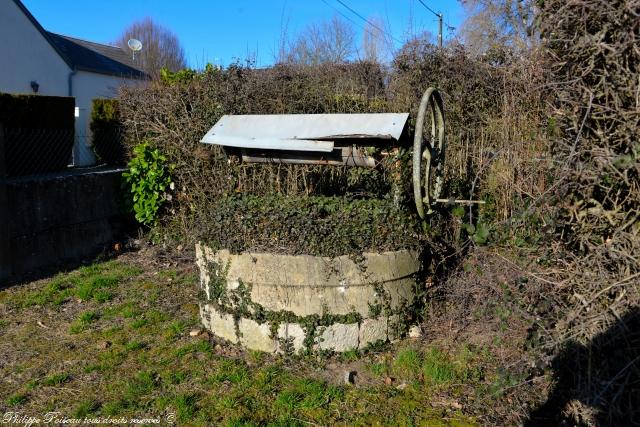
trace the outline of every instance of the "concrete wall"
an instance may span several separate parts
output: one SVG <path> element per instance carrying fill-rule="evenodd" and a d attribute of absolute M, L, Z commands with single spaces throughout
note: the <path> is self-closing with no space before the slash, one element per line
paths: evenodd
<path fill-rule="evenodd" d="M 39 94 L 47 95 L 68 96 L 68 86 L 67 81 L 70 68 L 37 29 L 12 0 L 2 0 L 0 6 L 0 91 L 8 93 L 18 93 L 33 94 L 30 81 L 37 81 L 39 85 Z"/>
<path fill-rule="evenodd" d="M 0 248 L 0 283 L 10 275 L 17 276 L 56 266 L 79 261 L 96 255 L 121 234 L 126 224 L 119 208 L 119 195 L 122 170 L 108 169 L 97 170 L 45 176 L 35 176 L 0 180 L 0 197 L 4 196 L 6 203 L 0 204 L 0 219 L 4 219 L 5 228 L 0 229 L 2 244 Z"/>

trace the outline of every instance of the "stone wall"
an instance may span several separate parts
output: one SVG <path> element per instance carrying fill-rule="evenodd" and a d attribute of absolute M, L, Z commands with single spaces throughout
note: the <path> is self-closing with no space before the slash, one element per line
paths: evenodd
<path fill-rule="evenodd" d="M 38 175 L 0 180 L 0 222 L 2 226 L 2 244 L 0 248 L 0 283 L 5 279 L 80 261 L 98 254 L 124 231 L 126 221 L 120 207 L 121 169 L 94 168 L 89 170 L 71 170 L 61 174 Z"/>
<path fill-rule="evenodd" d="M 235 255 L 225 250 L 215 251 L 204 245 L 196 245 L 196 258 L 200 273 L 201 296 L 200 313 L 204 326 L 217 336 L 252 349 L 268 352 L 292 352 L 325 350 L 340 352 L 362 348 L 396 338 L 405 333 L 412 315 L 417 293 L 417 276 L 421 270 L 421 262 L 417 252 L 401 251 L 381 253 L 365 253 L 358 257 L 346 256 L 331 258 L 302 255 L 281 255 L 265 253 L 244 253 Z"/>

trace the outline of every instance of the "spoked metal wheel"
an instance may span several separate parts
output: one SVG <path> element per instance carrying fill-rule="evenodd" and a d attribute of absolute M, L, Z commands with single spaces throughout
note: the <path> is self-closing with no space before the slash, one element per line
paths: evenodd
<path fill-rule="evenodd" d="M 424 94 L 421 101 L 416 121 L 413 151 L 413 181 L 414 197 L 417 211 L 420 217 L 424 219 L 426 215 L 430 214 L 435 203 L 442 191 L 444 176 L 445 130 L 443 103 L 440 93 L 434 88 L 429 88 Z"/>

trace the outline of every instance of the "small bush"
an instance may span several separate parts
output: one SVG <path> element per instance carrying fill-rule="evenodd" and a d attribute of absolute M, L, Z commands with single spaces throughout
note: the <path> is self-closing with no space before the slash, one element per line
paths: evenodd
<path fill-rule="evenodd" d="M 147 141 L 134 147 L 134 156 L 129 163 L 129 170 L 122 175 L 125 181 L 125 188 L 130 192 L 132 209 L 139 223 L 149 226 L 156 224 L 161 206 L 170 196 L 167 192 L 172 185 L 171 174 L 173 167 L 167 163 L 167 159 L 157 148 L 153 148 Z"/>
<path fill-rule="evenodd" d="M 94 99 L 92 102 L 92 107 L 90 127 L 92 135 L 93 148 L 100 162 L 112 165 L 120 165 L 125 163 L 126 157 L 126 151 L 123 139 L 124 133 L 122 127 L 120 116 L 120 112 L 117 100 L 109 99 Z"/>
<path fill-rule="evenodd" d="M 134 402 L 153 391 L 157 384 L 156 375 L 154 372 L 146 371 L 141 371 L 128 381 L 124 390 L 124 396 L 127 401 Z"/>
<path fill-rule="evenodd" d="M 88 311 L 83 313 L 71 324 L 70 329 L 70 333 L 75 334 L 79 333 L 85 330 L 89 325 L 97 320 L 99 316 L 94 312 Z"/>
<path fill-rule="evenodd" d="M 546 164 L 529 160 L 546 152 L 543 92 L 537 89 L 542 81 L 540 67 L 529 61 L 493 64 L 490 59 L 473 59 L 458 45 L 441 51 L 423 40 L 415 40 L 404 46 L 394 60 L 390 69 L 366 62 L 339 65 L 323 64 L 317 66 L 281 65 L 259 70 L 235 64 L 224 70 L 209 66 L 202 72 L 165 73 L 163 80 L 142 88 L 123 88 L 119 99 L 127 135 L 132 142 L 144 139 L 161 150 L 171 164 L 177 165 L 172 175 L 176 187 L 175 196 L 158 222 L 160 236 L 190 244 L 203 234 L 199 228 L 210 226 L 200 212 L 211 211 L 212 201 L 239 193 L 254 196 L 326 196 L 364 198 L 392 198 L 401 200 L 402 208 L 412 212 L 410 149 L 404 146 L 397 162 L 381 162 L 376 169 L 364 171 L 358 168 L 281 164 L 242 164 L 234 153 L 199 143 L 202 137 L 223 114 L 265 114 L 411 112 L 405 142 L 411 140 L 416 111 L 423 92 L 428 86 L 438 86 L 444 94 L 447 125 L 446 194 L 458 198 L 491 198 L 492 202 L 482 221 L 488 223 L 505 218 L 547 189 Z M 449 227 L 436 218 L 433 225 L 440 232 Z M 474 209 L 467 222 L 475 224 L 478 211 Z M 478 233 L 478 241 L 484 242 L 486 233 Z M 290 243 L 284 237 L 280 246 L 285 247 Z"/>
<path fill-rule="evenodd" d="M 405 376 L 412 376 L 416 375 L 420 368 L 421 360 L 421 356 L 419 352 L 415 349 L 411 348 L 406 348 L 398 351 L 398 352 L 393 364 L 395 370 L 401 374 Z"/>
<path fill-rule="evenodd" d="M 73 412 L 73 417 L 76 418 L 83 419 L 96 411 L 100 406 L 99 402 L 92 399 L 87 399 L 89 400 L 84 400 L 79 403 L 76 407 Z"/>
<path fill-rule="evenodd" d="M 450 382 L 456 379 L 457 375 L 456 369 L 447 356 L 437 349 L 433 348 L 425 353 L 423 357 L 422 370 L 424 377 L 436 383 L 445 383 Z"/>
<path fill-rule="evenodd" d="M 564 242 L 566 251 L 557 255 L 566 277 L 559 279 L 567 291 L 559 315 L 565 317 L 558 331 L 568 337 L 587 340 L 620 319 L 626 311 L 636 309 L 640 303 L 640 288 L 637 284 L 640 273 L 640 167 L 640 119 L 638 68 L 640 35 L 637 28 L 638 2 L 633 0 L 616 0 L 607 3 L 606 7 L 596 0 L 578 0 L 570 2 L 551 0 L 545 2 L 540 14 L 550 75 L 554 82 L 553 98 L 558 130 L 554 150 L 557 181 L 555 194 L 550 202 L 558 210 L 557 229 L 559 240 Z M 572 265 L 567 266 L 567 257 Z M 566 43 L 570 39 L 576 43 Z"/>
<path fill-rule="evenodd" d="M 99 302 L 104 302 L 110 299 L 111 293 L 106 289 L 116 286 L 119 282 L 117 277 L 109 275 L 97 276 L 78 281 L 75 291 L 77 297 L 84 301 L 88 301 L 94 299 Z"/>
<path fill-rule="evenodd" d="M 0 93 L 0 122 L 6 127 L 25 128 L 48 129 L 63 129 L 73 132 L 75 124 L 74 114 L 75 102 L 74 98 L 70 97 L 65 97 L 34 95 L 20 95 Z"/>
<path fill-rule="evenodd" d="M 197 410 L 196 404 L 198 399 L 198 395 L 194 393 L 187 393 L 185 394 L 180 394 L 176 396 L 173 403 L 177 411 L 177 419 L 182 422 L 192 420 Z"/>

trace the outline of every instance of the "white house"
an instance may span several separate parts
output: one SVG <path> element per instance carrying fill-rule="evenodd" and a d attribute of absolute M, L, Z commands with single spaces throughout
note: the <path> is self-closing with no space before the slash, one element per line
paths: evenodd
<path fill-rule="evenodd" d="M 86 166 L 95 164 L 95 156 L 91 147 L 91 140 L 89 128 L 92 100 L 96 98 L 113 98 L 118 88 L 123 85 L 140 84 L 149 77 L 135 65 L 130 54 L 117 47 L 95 43 L 49 32 L 43 28 L 19 0 L 0 0 L 0 92 L 75 97 L 76 109 L 76 139 L 73 152 L 73 163 L 78 166 Z"/>

